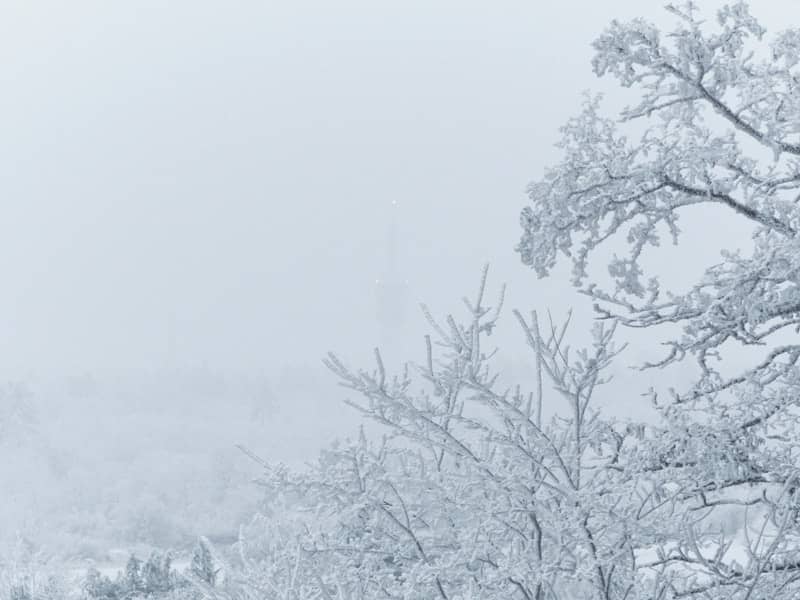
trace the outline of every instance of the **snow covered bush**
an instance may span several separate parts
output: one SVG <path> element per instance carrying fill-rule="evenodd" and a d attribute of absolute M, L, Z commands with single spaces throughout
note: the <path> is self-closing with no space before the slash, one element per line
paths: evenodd
<path fill-rule="evenodd" d="M 134 600 L 147 598 L 157 600 L 196 600 L 201 596 L 190 584 L 192 573 L 182 574 L 173 569 L 171 555 L 153 552 L 145 562 L 133 555 L 129 557 L 124 571 L 119 572 L 114 580 L 95 569 L 90 569 L 82 583 L 82 597 L 86 600 Z"/>
<path fill-rule="evenodd" d="M 307 472 L 297 473 L 267 465 L 263 484 L 268 491 L 267 514 L 243 531 L 239 560 L 231 568 L 231 584 L 238 585 L 233 597 L 324 598 L 548 598 L 600 594 L 621 597 L 635 587 L 635 548 L 654 543 L 661 506 L 649 506 L 644 487 L 624 469 L 641 433 L 641 428 L 603 418 L 592 405 L 593 392 L 607 381 L 605 372 L 618 351 L 613 342 L 614 326 L 597 325 L 591 347 L 570 353 L 565 327 L 516 314 L 544 377 L 548 378 L 562 407 L 552 420 L 542 419 L 542 388 L 531 394 L 499 385 L 487 340 L 498 320 L 503 294 L 492 308 L 485 304 L 486 270 L 474 300 L 463 299 L 469 311 L 463 324 L 450 315 L 438 323 L 426 310 L 435 339 L 427 336 L 425 360 L 394 375 L 388 372 L 377 350 L 374 372 L 352 370 L 333 354 L 327 364 L 360 399 L 348 402 L 385 433 L 379 441 L 370 442 L 366 434 L 325 451 Z"/>
<path fill-rule="evenodd" d="M 70 586 L 63 576 L 63 565 L 51 559 L 46 555 L 36 550 L 23 538 L 17 537 L 17 543 L 4 549 L 0 557 L 0 600 L 65 600 L 73 596 L 70 591 Z"/>

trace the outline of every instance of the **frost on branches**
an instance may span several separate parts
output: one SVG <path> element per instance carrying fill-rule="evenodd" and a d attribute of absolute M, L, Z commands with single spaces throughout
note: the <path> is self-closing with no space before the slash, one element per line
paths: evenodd
<path fill-rule="evenodd" d="M 513 312 L 530 347 L 539 383 L 533 391 L 504 387 L 493 367 L 494 350 L 487 345 L 503 304 L 486 300 L 486 271 L 475 297 L 463 299 L 467 318 L 437 320 L 425 309 L 431 328 L 422 362 L 396 372 L 376 353 L 374 370 L 358 370 L 331 354 L 326 363 L 353 395 L 348 403 L 385 435 L 378 442 L 366 436 L 330 449 L 303 473 L 265 464 L 266 512 L 242 531 L 235 564 L 224 565 L 225 583 L 215 597 L 343 600 L 390 599 L 494 600 L 793 599 L 800 597 L 800 474 L 798 470 L 800 271 L 800 30 L 779 34 L 767 46 L 763 30 L 741 2 L 720 9 L 716 23 L 703 20 L 694 5 L 669 8 L 678 25 L 667 35 L 642 21 L 612 24 L 595 43 L 594 70 L 640 92 L 640 102 L 617 119 L 602 117 L 598 100 L 588 100 L 582 114 L 564 126 L 563 161 L 530 189 L 531 203 L 522 213 L 521 258 L 543 278 L 562 256 L 572 260 L 575 285 L 595 302 L 600 317 L 590 348 L 570 351 L 566 326 Z M 664 400 L 653 395 L 661 420 L 651 424 L 623 423 L 604 417 L 593 403 L 594 392 L 608 380 L 608 367 L 621 349 L 612 342 L 616 325 L 644 328 L 673 324 L 683 328 L 654 369 L 693 357 L 700 367 L 696 383 Z M 646 278 L 640 260 L 647 245 L 657 245 L 664 232 L 679 240 L 678 216 L 686 206 L 712 204 L 753 225 L 755 245 L 750 257 L 729 251 L 683 294 L 661 290 L 657 277 Z M 607 265 L 613 284 L 607 289 L 589 280 L 588 263 L 595 248 L 618 237 L 628 250 Z M 741 373 L 721 374 L 715 361 L 736 344 L 761 349 L 762 356 Z M 556 405 L 555 418 L 543 420 L 541 403 Z M 646 131 L 633 142 L 622 134 L 629 129 Z"/>
<path fill-rule="evenodd" d="M 574 284 L 594 300 L 599 315 L 630 327 L 653 328 L 667 324 L 679 325 L 683 333 L 665 341 L 669 351 L 653 367 L 665 366 L 691 356 L 699 366 L 699 377 L 689 388 L 657 401 L 664 422 L 635 450 L 638 457 L 624 467 L 631 476 L 655 481 L 674 514 L 663 522 L 657 544 L 636 558 L 637 576 L 652 580 L 651 598 L 800 598 L 800 521 L 798 511 L 798 403 L 800 399 L 800 287 L 800 29 L 789 30 L 767 39 L 765 32 L 742 1 L 719 9 L 716 20 L 705 20 L 692 3 L 669 8 L 678 25 L 666 35 L 642 20 L 625 23 L 613 22 L 595 42 L 594 73 L 611 77 L 639 94 L 639 102 L 616 119 L 602 116 L 598 100 L 587 100 L 583 112 L 563 127 L 563 161 L 530 187 L 531 204 L 521 212 L 522 237 L 517 249 L 523 261 L 544 278 L 562 255 L 572 262 Z M 679 241 L 678 217 L 687 206 L 709 203 L 752 225 L 754 247 L 749 256 L 723 250 L 721 260 L 683 293 L 662 290 L 657 277 L 647 278 L 640 261 L 646 246 L 656 246 L 664 233 Z M 605 241 L 627 249 L 609 263 L 610 288 L 589 280 L 588 265 L 592 253 Z M 740 373 L 722 373 L 719 362 L 737 346 L 760 351 L 761 356 Z M 630 140 L 624 133 L 645 130 Z"/>
<path fill-rule="evenodd" d="M 377 351 L 375 371 L 352 370 L 331 354 L 327 364 L 358 397 L 349 403 L 387 433 L 379 443 L 370 443 L 363 433 L 358 439 L 325 452 L 317 464 L 303 474 L 269 467 L 262 483 L 269 491 L 269 514 L 242 532 L 240 567 L 242 590 L 266 590 L 278 598 L 372 599 L 377 598 L 431 599 L 523 599 L 621 597 L 637 591 L 635 548 L 655 545 L 665 509 L 652 483 L 625 470 L 644 431 L 605 419 L 591 406 L 593 391 L 608 380 L 604 373 L 618 351 L 612 342 L 613 326 L 597 325 L 591 348 L 570 352 L 563 328 L 515 313 L 543 375 L 551 383 L 562 409 L 559 416 L 546 423 L 541 418 L 541 394 L 499 388 L 486 339 L 496 325 L 503 294 L 491 307 L 485 304 L 486 271 L 475 299 L 464 298 L 468 319 L 462 324 L 449 315 L 439 323 L 428 314 L 434 338 L 427 338 L 427 360 L 394 376 L 387 371 Z"/>

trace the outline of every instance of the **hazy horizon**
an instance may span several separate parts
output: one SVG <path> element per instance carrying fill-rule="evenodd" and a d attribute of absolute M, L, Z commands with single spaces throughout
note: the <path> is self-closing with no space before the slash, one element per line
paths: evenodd
<path fill-rule="evenodd" d="M 547 5 L 525 2 L 478 3 L 320 2 L 268 3 L 152 2 L 5 2 L 0 47 L 4 84 L 0 173 L 5 198 L 0 241 L 0 265 L 5 292 L 0 299 L 0 376 L 11 379 L 101 371 L 146 371 L 201 367 L 243 373 L 268 373 L 287 365 L 314 364 L 331 348 L 366 362 L 378 338 L 374 284 L 384 265 L 384 238 L 391 201 L 400 204 L 398 257 L 412 303 L 424 299 L 436 312 L 458 308 L 460 296 L 474 287 L 482 264 L 492 262 L 493 280 L 509 282 L 511 306 L 558 308 L 583 302 L 559 276 L 538 283 L 513 252 L 526 185 L 557 158 L 558 127 L 579 108 L 582 90 L 608 88 L 590 73 L 591 41 L 611 19 L 642 16 L 663 24 L 670 18 L 659 3 L 627 1 L 596 3 L 570 1 Z M 800 4 L 753 1 L 752 11 L 774 30 L 800 16 Z M 424 327 L 414 311 L 410 327 L 416 336 Z"/>

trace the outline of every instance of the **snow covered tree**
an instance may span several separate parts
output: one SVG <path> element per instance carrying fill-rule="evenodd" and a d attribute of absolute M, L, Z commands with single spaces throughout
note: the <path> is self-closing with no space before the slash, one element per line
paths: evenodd
<path fill-rule="evenodd" d="M 703 20 L 694 4 L 668 8 L 678 24 L 667 35 L 641 20 L 612 24 L 595 42 L 594 70 L 638 91 L 640 101 L 616 119 L 602 116 L 600 100 L 588 99 L 582 113 L 563 128 L 564 160 L 530 188 L 530 205 L 523 210 L 519 256 L 544 278 L 562 255 L 572 261 L 574 284 L 594 301 L 599 318 L 590 348 L 570 352 L 565 327 L 514 312 L 531 349 L 539 380 L 532 393 L 508 384 L 495 371 L 487 338 L 496 327 L 503 298 L 493 307 L 485 306 L 485 272 L 475 299 L 464 298 L 468 318 L 438 321 L 425 309 L 431 328 L 422 362 L 390 373 L 377 350 L 374 370 L 354 370 L 333 354 L 326 364 L 356 396 L 347 402 L 385 434 L 378 443 L 366 436 L 329 449 L 305 472 L 265 465 L 266 514 L 244 528 L 221 597 L 268 597 L 337 600 L 370 598 L 665 600 L 678 598 L 787 600 L 800 597 L 800 342 L 800 241 L 800 30 L 787 31 L 763 45 L 764 31 L 741 1 L 718 10 L 716 25 Z M 666 367 L 692 355 L 699 365 L 697 381 L 663 399 L 651 393 L 661 420 L 646 424 L 614 421 L 599 412 L 592 399 L 619 350 L 612 338 L 618 324 L 638 328 L 666 327 L 668 354 L 646 368 Z M 752 251 L 729 251 L 684 293 L 663 290 L 656 276 L 645 279 L 642 254 L 666 232 L 678 242 L 678 217 L 688 206 L 714 205 L 753 225 Z M 617 237 L 628 246 L 609 263 L 610 287 L 589 278 L 590 257 Z M 741 372 L 730 374 L 719 361 L 736 346 L 763 349 L 764 355 Z"/>
<path fill-rule="evenodd" d="M 380 442 L 370 442 L 363 432 L 357 440 L 328 449 L 306 473 L 268 466 L 262 483 L 268 490 L 268 515 L 244 529 L 233 583 L 240 582 L 233 597 L 255 597 L 266 590 L 278 597 L 329 598 L 487 599 L 622 598 L 637 590 L 634 549 L 654 544 L 664 506 L 652 504 L 647 486 L 629 475 L 623 466 L 635 457 L 642 428 L 604 418 L 591 406 L 593 392 L 607 381 L 605 371 L 619 350 L 612 342 L 613 326 L 598 325 L 591 348 L 570 353 L 565 328 L 515 313 L 543 374 L 552 385 L 561 408 L 553 419 L 542 418 L 543 386 L 529 394 L 500 385 L 485 338 L 496 328 L 503 294 L 493 309 L 485 305 L 486 271 L 475 299 L 464 299 L 469 318 L 462 324 L 449 315 L 440 324 L 426 311 L 434 337 L 427 337 L 425 360 L 390 376 L 377 350 L 375 371 L 352 370 L 333 354 L 326 363 L 360 399 L 348 402 L 369 420 L 378 423 L 386 434 Z"/>
<path fill-rule="evenodd" d="M 666 356 L 642 367 L 663 367 L 693 356 L 699 366 L 698 378 L 687 389 L 675 391 L 666 399 L 653 395 L 664 421 L 638 450 L 639 458 L 625 466 L 630 475 L 651 482 L 672 508 L 650 557 L 636 559 L 636 568 L 653 582 L 652 597 L 753 598 L 795 598 L 800 592 L 800 520 L 798 490 L 800 359 L 800 170 L 800 29 L 789 29 L 765 41 L 765 31 L 742 1 L 721 7 L 712 23 L 690 2 L 680 7 L 668 6 L 678 25 L 666 34 L 642 20 L 612 23 L 595 42 L 594 72 L 599 76 L 609 76 L 638 93 L 639 102 L 623 111 L 619 119 L 603 116 L 599 99 L 588 99 L 581 114 L 563 126 L 563 160 L 529 188 L 531 202 L 520 214 L 523 233 L 517 249 L 523 261 L 541 277 L 548 275 L 561 256 L 571 260 L 574 284 L 593 300 L 600 316 L 634 328 L 667 328 Z M 730 249 L 685 291 L 663 290 L 657 276 L 648 276 L 641 260 L 647 246 L 657 246 L 664 232 L 679 242 L 678 218 L 689 206 L 712 205 L 752 225 L 753 250 Z M 604 243 L 619 252 L 609 263 L 610 287 L 589 276 L 590 259 Z M 738 347 L 763 353 L 744 370 L 731 373 L 725 361 Z M 739 528 L 724 527 L 725 521 L 741 523 Z"/>
<path fill-rule="evenodd" d="M 125 586 L 133 593 L 136 593 L 144 589 L 144 585 L 142 577 L 142 561 L 132 554 L 131 554 L 126 564 L 124 579 Z"/>
<path fill-rule="evenodd" d="M 141 569 L 141 578 L 143 590 L 147 594 L 151 594 L 167 592 L 175 586 L 176 580 L 176 576 L 172 569 L 172 558 L 169 553 L 163 554 L 154 550 Z"/>
<path fill-rule="evenodd" d="M 201 538 L 195 548 L 192 555 L 190 566 L 190 573 L 211 587 L 215 586 L 220 569 L 216 567 L 214 559 L 207 540 L 203 538 Z"/>

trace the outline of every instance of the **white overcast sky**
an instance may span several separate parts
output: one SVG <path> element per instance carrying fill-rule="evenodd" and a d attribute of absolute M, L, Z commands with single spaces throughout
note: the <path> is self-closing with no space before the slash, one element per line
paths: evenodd
<path fill-rule="evenodd" d="M 0 278 L 0 375 L 9 376 L 204 364 L 228 370 L 269 372 L 283 365 L 317 360 L 330 347 L 365 358 L 376 341 L 374 279 L 380 276 L 389 208 L 394 199 L 400 206 L 400 261 L 414 298 L 427 299 L 436 310 L 459 306 L 460 294 L 473 288 L 482 263 L 492 261 L 497 279 L 509 281 L 513 306 L 564 306 L 585 302 L 557 278 L 538 285 L 513 252 L 526 185 L 554 160 L 558 126 L 578 110 L 582 89 L 609 89 L 590 73 L 591 41 L 611 19 L 644 16 L 658 23 L 670 22 L 658 0 L 482 1 L 167 1 L 5 0 L 0 7 Z M 758 0 L 750 4 L 772 31 L 800 23 L 800 1 Z"/>

